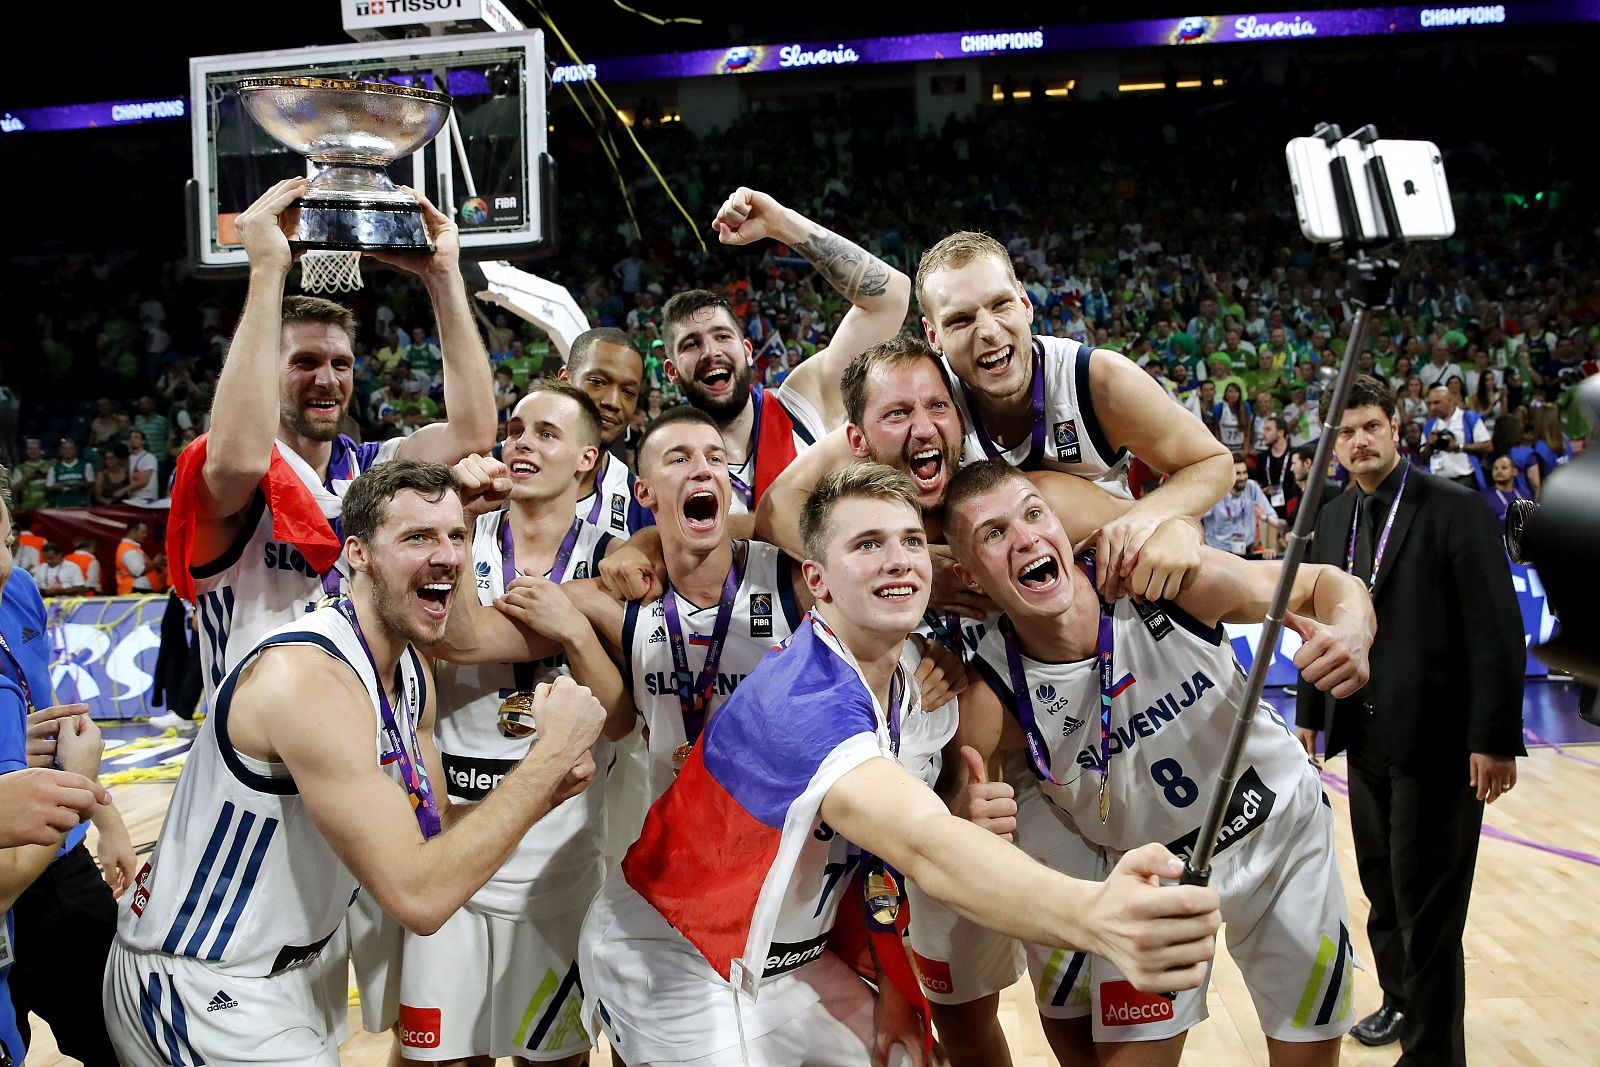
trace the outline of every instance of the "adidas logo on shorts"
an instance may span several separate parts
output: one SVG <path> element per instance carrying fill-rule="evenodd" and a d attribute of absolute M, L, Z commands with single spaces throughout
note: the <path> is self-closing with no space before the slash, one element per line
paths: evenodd
<path fill-rule="evenodd" d="M 207 1012 L 229 1009 L 238 1006 L 238 1002 L 230 997 L 226 992 L 218 990 L 206 1007 Z"/>

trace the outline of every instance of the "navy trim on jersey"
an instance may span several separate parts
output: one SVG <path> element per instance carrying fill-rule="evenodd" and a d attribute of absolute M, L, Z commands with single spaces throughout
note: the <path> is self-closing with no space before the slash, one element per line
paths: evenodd
<path fill-rule="evenodd" d="M 240 887 L 206 958 L 215 961 L 220 960 L 231 939 L 239 918 L 255 886 L 260 869 L 279 821 L 268 817 L 262 828 L 245 868 Z"/>
<path fill-rule="evenodd" d="M 226 675 L 225 655 L 235 601 L 235 593 L 231 585 L 201 594 L 197 600 L 197 606 L 201 633 L 211 651 L 210 680 L 214 691 L 221 686 Z"/>
<path fill-rule="evenodd" d="M 218 853 L 231 825 L 236 806 L 230 801 L 225 801 L 200 861 L 192 877 L 188 891 L 162 945 L 162 951 L 171 954 L 176 953 L 179 940 L 194 911 Z"/>
<path fill-rule="evenodd" d="M 633 643 L 641 601 L 630 601 L 626 604 L 622 629 L 620 667 L 626 688 L 631 692 L 633 687 Z"/>
<path fill-rule="evenodd" d="M 789 416 L 792 432 L 808 447 L 816 445 L 816 439 L 801 419 L 784 401 L 783 391 L 781 389 L 774 390 L 774 396 L 779 404 Z"/>
<path fill-rule="evenodd" d="M 147 976 L 147 983 L 140 991 L 140 1015 L 153 1050 L 173 1067 L 203 1067 L 206 1061 L 194 1049 L 188 1038 L 186 1015 L 176 991 L 174 979 L 151 971 Z M 171 1007 L 171 1021 L 161 1012 L 162 988 L 164 982 L 166 986 Z M 180 1043 L 189 1054 L 186 1060 L 180 1048 Z M 157 1020 L 160 1024 L 160 1034 L 157 1033 Z"/>
<path fill-rule="evenodd" d="M 237 564 L 255 533 L 267 504 L 266 496 L 258 487 L 247 508 L 244 520 L 234 539 L 218 558 L 204 565 L 190 567 L 190 576 L 197 580 L 207 579 L 222 573 Z"/>
<path fill-rule="evenodd" d="M 1083 424 L 1082 430 L 1108 467 L 1114 467 L 1120 460 L 1123 450 L 1114 450 L 1109 444 L 1094 409 L 1089 371 L 1090 358 L 1097 350 L 1081 344 L 1076 355 L 1074 369 L 1078 412 Z"/>
<path fill-rule="evenodd" d="M 1163 600 L 1155 602 L 1172 620 L 1194 636 L 1214 646 L 1220 646 L 1227 640 L 1225 630 L 1221 622 L 1208 626 L 1191 615 L 1172 601 Z"/>
<path fill-rule="evenodd" d="M 610 544 L 614 538 L 611 533 L 602 533 L 597 541 L 589 561 L 589 577 L 593 578 L 598 577 L 600 565 L 607 553 Z"/>
<path fill-rule="evenodd" d="M 785 615 L 791 633 L 799 628 L 803 614 L 799 607 L 794 588 L 794 578 L 796 573 L 793 560 L 780 550 L 776 561 L 777 589 L 779 600 Z"/>
<path fill-rule="evenodd" d="M 1003 680 L 991 664 L 982 655 L 973 655 L 972 663 L 1006 709 L 1015 715 L 1015 697 L 1008 680 Z"/>
<path fill-rule="evenodd" d="M 423 719 L 426 706 L 428 685 L 422 662 L 414 646 L 407 646 L 413 664 L 414 676 L 417 686 L 417 707 L 414 712 L 413 723 L 420 723 Z M 396 678 L 396 693 L 404 700 L 403 676 L 397 663 Z M 421 759 L 419 752 L 413 754 L 420 763 Z"/>
<path fill-rule="evenodd" d="M 214 710 L 217 727 L 217 740 L 220 753 L 226 766 L 239 782 L 254 791 L 281 796 L 297 795 L 298 789 L 291 777 L 277 778 L 260 775 L 246 767 L 228 739 L 227 720 L 231 698 L 241 672 L 236 670 L 230 674 L 217 695 Z M 269 647 L 292 644 L 314 645 L 341 662 L 349 663 L 330 639 L 321 634 L 310 631 L 289 631 L 264 641 L 252 652 L 252 659 Z"/>

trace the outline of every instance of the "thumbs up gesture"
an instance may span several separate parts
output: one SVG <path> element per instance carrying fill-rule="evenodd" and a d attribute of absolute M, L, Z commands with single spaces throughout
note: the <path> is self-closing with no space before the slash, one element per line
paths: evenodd
<path fill-rule="evenodd" d="M 1310 619 L 1287 611 L 1283 623 L 1301 637 L 1303 643 L 1293 658 L 1293 663 L 1309 684 L 1340 699 L 1353 695 L 1365 686 L 1370 675 L 1368 656 L 1371 638 Z"/>
<path fill-rule="evenodd" d="M 1016 815 L 1018 808 L 1013 787 L 1006 782 L 990 782 L 984 760 L 972 746 L 962 746 L 961 752 L 964 789 L 958 794 L 956 814 L 1007 840 L 1011 840 L 1017 825 Z"/>

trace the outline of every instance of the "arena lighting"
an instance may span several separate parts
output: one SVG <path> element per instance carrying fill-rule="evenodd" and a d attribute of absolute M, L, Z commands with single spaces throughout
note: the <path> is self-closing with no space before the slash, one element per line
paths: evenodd
<path fill-rule="evenodd" d="M 551 81 L 602 80 L 609 84 L 727 75 L 833 69 L 846 66 L 1002 56 L 1017 53 L 1064 53 L 1227 44 L 1467 31 L 1485 34 L 1497 28 L 1600 22 L 1600 5 L 1591 0 L 1527 0 L 1515 3 L 1357 8 L 1308 11 L 1261 12 L 1045 27 L 1012 27 L 846 40 L 791 42 L 593 60 L 580 66 L 556 66 Z M 159 114 L 158 99 L 14 109 L 0 113 L 0 134 L 90 128 L 181 119 L 185 116 Z M 480 71 L 481 86 L 449 86 L 453 95 L 490 89 Z"/>

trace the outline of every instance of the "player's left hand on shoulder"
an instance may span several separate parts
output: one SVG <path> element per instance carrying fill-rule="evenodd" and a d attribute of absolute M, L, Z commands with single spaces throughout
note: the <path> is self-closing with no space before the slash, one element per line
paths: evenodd
<path fill-rule="evenodd" d="M 1474 788 L 1477 799 L 1491 804 L 1514 787 L 1518 779 L 1516 758 L 1482 753 L 1472 753 L 1470 757 L 1470 785 Z"/>
<path fill-rule="evenodd" d="M 1340 699 L 1353 695 L 1365 686 L 1371 674 L 1368 654 L 1370 642 L 1357 635 L 1290 612 L 1285 612 L 1285 624 L 1302 638 L 1302 644 L 1293 657 L 1293 663 L 1309 684 Z"/>
<path fill-rule="evenodd" d="M 941 708 L 967 688 L 967 675 L 959 657 L 947 648 L 935 641 L 922 641 L 922 658 L 913 676 L 918 684 L 924 711 Z"/>

